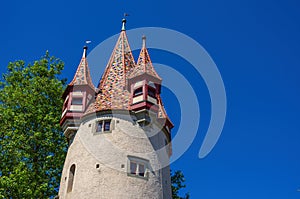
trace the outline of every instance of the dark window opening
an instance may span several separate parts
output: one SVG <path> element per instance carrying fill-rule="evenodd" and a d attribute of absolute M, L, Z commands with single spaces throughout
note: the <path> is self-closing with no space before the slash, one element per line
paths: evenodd
<path fill-rule="evenodd" d="M 138 175 L 140 176 L 144 176 L 145 170 L 145 166 L 143 164 L 139 164 L 139 170 Z"/>
<path fill-rule="evenodd" d="M 99 121 L 97 124 L 97 130 L 95 131 L 99 132 L 102 132 L 103 121 Z"/>
<path fill-rule="evenodd" d="M 143 88 L 141 87 L 139 88 L 137 88 L 136 91 L 135 89 L 133 94 L 134 98 L 136 96 L 138 96 L 143 94 Z"/>
<path fill-rule="evenodd" d="M 154 88 L 148 87 L 148 95 L 154 98 L 156 98 L 156 92 Z"/>
<path fill-rule="evenodd" d="M 109 131 L 110 129 L 110 121 L 104 121 L 104 131 Z"/>
<path fill-rule="evenodd" d="M 71 192 L 73 188 L 75 173 L 75 164 L 73 164 L 70 168 L 69 174 L 68 185 L 67 192 Z"/>
<path fill-rule="evenodd" d="M 132 174 L 136 174 L 136 172 L 137 164 L 134 162 L 130 162 L 130 173 Z"/>
<path fill-rule="evenodd" d="M 111 120 L 100 120 L 102 121 L 98 121 L 97 124 L 96 128 L 96 132 L 104 132 L 111 131 Z"/>

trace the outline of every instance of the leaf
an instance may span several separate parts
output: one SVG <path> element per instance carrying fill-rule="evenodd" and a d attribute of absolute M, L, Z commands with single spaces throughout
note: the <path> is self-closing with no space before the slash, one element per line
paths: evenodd
<path fill-rule="evenodd" d="M 48 198 L 56 195 L 59 184 L 59 177 L 61 172 L 66 151 L 66 145 L 64 137 L 59 125 L 62 103 L 61 95 L 66 82 L 58 77 L 63 69 L 63 62 L 59 59 L 52 57 L 47 53 L 39 60 L 27 65 L 22 60 L 9 63 L 7 69 L 7 73 L 3 74 L 0 83 L 0 147 L 1 151 L 0 156 L 0 198 Z"/>

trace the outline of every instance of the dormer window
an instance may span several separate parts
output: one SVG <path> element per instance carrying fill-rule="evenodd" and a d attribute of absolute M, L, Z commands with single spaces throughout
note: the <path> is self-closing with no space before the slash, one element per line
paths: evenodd
<path fill-rule="evenodd" d="M 143 94 L 143 87 L 142 87 L 135 89 L 133 94 L 134 98 L 136 96 L 138 96 Z"/>
<path fill-rule="evenodd" d="M 156 98 L 156 90 L 153 88 L 152 87 L 148 87 L 148 95 L 154 98 Z"/>
<path fill-rule="evenodd" d="M 83 99 L 81 98 L 75 97 L 77 98 L 73 98 L 71 104 L 74 105 L 82 105 L 83 103 Z"/>

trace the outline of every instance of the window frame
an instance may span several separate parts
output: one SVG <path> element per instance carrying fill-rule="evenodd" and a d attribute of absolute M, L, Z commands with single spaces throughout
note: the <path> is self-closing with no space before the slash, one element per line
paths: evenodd
<path fill-rule="evenodd" d="M 113 122 L 115 122 L 111 119 L 100 119 L 102 120 L 97 120 L 95 124 L 94 133 L 97 134 L 107 133 L 111 133 L 114 128 Z M 101 124 L 101 131 L 99 128 L 100 125 L 98 124 Z M 109 127 L 109 129 L 106 128 Z M 107 125 L 108 123 L 108 127 Z"/>
<path fill-rule="evenodd" d="M 157 98 L 156 95 L 156 89 L 150 86 L 148 86 L 148 93 L 147 91 L 148 96 L 149 96 L 156 99 Z M 152 92 L 149 92 L 150 91 Z"/>
<path fill-rule="evenodd" d="M 71 105 L 79 105 L 77 106 L 82 105 L 83 105 L 83 97 L 72 97 L 71 101 Z M 78 104 L 79 101 L 76 101 L 77 100 L 80 100 L 80 104 L 79 102 Z M 75 103 L 73 102 L 77 102 Z"/>
<path fill-rule="evenodd" d="M 69 169 L 69 174 L 67 184 L 67 193 L 69 193 L 73 191 L 75 177 L 76 171 L 76 165 L 74 164 L 72 164 Z"/>
<path fill-rule="evenodd" d="M 127 175 L 129 176 L 143 179 L 148 180 L 149 176 L 149 168 L 150 168 L 149 164 L 149 160 L 142 158 L 134 156 L 132 156 L 128 155 L 128 164 Z M 132 165 L 134 165 L 135 171 L 132 171 Z M 143 168 L 143 170 L 139 170 L 141 169 L 142 166 Z"/>
<path fill-rule="evenodd" d="M 144 91 L 143 90 L 143 86 L 141 86 L 139 87 L 134 89 L 133 92 L 133 97 L 137 97 L 143 95 Z M 140 92 L 136 93 L 136 91 L 138 91 Z M 138 90 L 142 90 L 140 91 Z"/>

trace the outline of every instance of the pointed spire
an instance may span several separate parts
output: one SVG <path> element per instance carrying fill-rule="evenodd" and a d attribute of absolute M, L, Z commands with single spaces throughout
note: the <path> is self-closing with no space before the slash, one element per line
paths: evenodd
<path fill-rule="evenodd" d="M 120 83 L 124 86 L 125 84 L 127 72 L 133 68 L 134 68 L 135 64 L 135 63 L 129 43 L 127 38 L 126 31 L 121 31 L 120 35 L 107 65 L 103 76 L 100 82 L 99 86 L 100 90 L 104 85 L 105 84 L 106 85 L 111 82 L 114 84 Z M 126 23 L 126 21 L 124 18 L 123 21 L 125 20 Z M 123 24 L 124 26 L 124 21 Z"/>
<path fill-rule="evenodd" d="M 132 78 L 143 74 L 146 73 L 159 80 L 162 80 L 156 72 L 152 64 L 152 62 L 150 58 L 150 56 L 146 47 L 146 37 L 147 36 L 143 35 L 142 40 L 142 48 L 139 55 L 138 61 L 136 66 L 130 73 L 129 78 Z"/>
<path fill-rule="evenodd" d="M 94 86 L 92 82 L 89 69 L 88 64 L 86 57 L 87 55 L 87 51 L 88 47 L 86 46 L 83 47 L 83 52 L 82 57 L 75 74 L 73 79 L 70 83 L 69 86 L 78 85 L 89 85 L 93 90 L 94 88 Z"/>
<path fill-rule="evenodd" d="M 129 93 L 124 89 L 126 84 L 127 75 L 130 70 L 135 66 L 135 63 L 130 46 L 129 45 L 125 29 L 125 25 L 126 21 L 124 18 L 122 21 L 123 25 L 122 26 L 122 30 L 109 60 L 103 75 L 97 88 L 102 92 L 97 95 L 95 103 L 92 108 L 91 106 L 87 112 L 93 112 L 101 110 L 122 109 L 127 109 L 129 105 Z"/>

